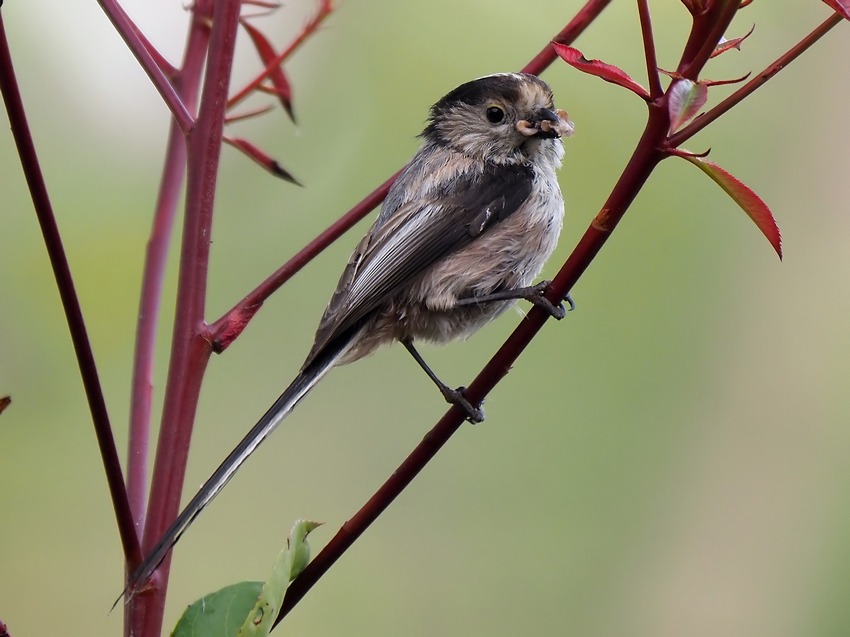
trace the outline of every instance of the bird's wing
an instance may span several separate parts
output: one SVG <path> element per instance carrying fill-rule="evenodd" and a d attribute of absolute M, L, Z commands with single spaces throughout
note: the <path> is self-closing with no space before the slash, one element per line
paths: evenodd
<path fill-rule="evenodd" d="M 412 201 L 399 207 L 385 222 L 365 236 L 353 254 L 319 325 L 314 346 L 307 359 L 306 365 L 330 342 L 366 318 L 369 314 L 439 259 L 460 249 L 474 240 L 489 228 L 512 215 L 530 195 L 532 176 L 530 169 L 523 166 L 488 165 L 482 173 L 462 176 L 453 183 L 449 193 L 439 192 L 429 198 Z"/>

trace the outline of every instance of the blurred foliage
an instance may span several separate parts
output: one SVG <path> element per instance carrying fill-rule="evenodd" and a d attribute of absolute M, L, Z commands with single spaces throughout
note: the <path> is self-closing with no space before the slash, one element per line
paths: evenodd
<path fill-rule="evenodd" d="M 847 25 L 842 25 L 767 86 L 690 142 L 747 183 L 770 204 L 783 231 L 786 258 L 781 264 L 750 221 L 703 175 L 681 160 L 664 162 L 573 294 L 579 309 L 558 324 L 550 323 L 487 402 L 487 423 L 466 427 L 291 615 L 283 633 L 321 635 L 728 635 L 781 637 L 850 634 L 847 575 L 850 564 L 850 409 L 849 183 L 846 117 L 850 80 L 830 71 L 850 59 Z M 347 0 L 288 66 L 298 127 L 281 112 L 233 128 L 271 152 L 306 185 L 301 189 L 274 179 L 229 147 L 224 148 L 210 278 L 209 318 L 213 319 L 411 156 L 430 104 L 458 83 L 487 73 L 520 68 L 568 20 L 580 1 L 395 3 Z M 0 601 L 0 615 L 13 635 L 119 635 L 122 613 L 105 614 L 122 585 L 120 547 L 65 322 L 8 129 L 1 127 L 0 392 L 14 401 L 0 419 Z M 31 122 L 85 311 L 120 445 L 125 445 L 129 379 L 141 268 L 169 117 L 156 94 L 95 3 L 8 3 L 2 9 Z M 292 518 L 303 516 L 329 523 L 312 537 L 317 549 L 377 487 L 446 407 L 399 347 L 333 373 L 259 452 L 185 537 L 176 553 L 165 627 L 171 627 L 189 601 L 230 582 L 262 577 Z M 209 367 L 186 485 L 192 492 L 290 379 L 308 348 L 316 321 L 364 222 L 273 296 L 241 338 Z M 557 63 L 543 75 L 578 126 L 560 179 L 568 202 L 565 232 L 547 273 L 564 260 L 618 176 L 641 130 L 645 111 L 635 96 Z M 745 46 L 710 63 L 706 74 L 717 80 L 762 68 L 828 15 L 821 3 L 753 3 L 735 22 L 736 36 L 758 25 Z M 634 3 L 615 3 L 577 43 L 585 54 L 617 64 L 642 82 L 642 53 Z M 443 378 L 466 383 L 520 319 L 510 313 L 466 343 L 424 351 Z M 126 9 L 168 57 L 177 61 L 188 17 L 178 2 L 127 0 Z M 679 3 L 653 3 L 660 66 L 672 69 L 689 24 Z M 257 24 L 281 44 L 294 35 L 313 6 L 301 0 Z M 174 259 L 165 298 L 156 397 L 161 400 L 174 291 Z M 237 75 L 245 80 L 256 66 L 255 55 L 243 33 Z M 252 535 L 245 536 L 244 511 L 257 512 Z M 711 101 L 733 89 L 716 88 Z"/>

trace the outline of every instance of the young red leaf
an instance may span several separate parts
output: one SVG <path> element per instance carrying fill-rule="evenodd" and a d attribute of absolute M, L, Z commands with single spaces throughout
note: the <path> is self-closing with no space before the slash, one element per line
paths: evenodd
<path fill-rule="evenodd" d="M 587 60 L 579 50 L 569 46 L 553 42 L 552 45 L 559 56 L 567 63 L 581 71 L 599 77 L 604 80 L 621 86 L 633 92 L 645 100 L 650 100 L 649 93 L 626 73 L 617 67 L 598 60 Z"/>
<path fill-rule="evenodd" d="M 222 139 L 227 143 L 238 149 L 251 159 L 276 176 L 297 185 L 302 186 L 295 178 L 276 161 L 256 146 L 246 140 L 239 138 L 231 138 L 226 136 Z"/>
<path fill-rule="evenodd" d="M 850 20 L 850 0 L 823 0 L 825 3 L 839 13 L 846 19 Z"/>
<path fill-rule="evenodd" d="M 670 120 L 669 133 L 673 133 L 693 118 L 706 102 L 708 90 L 704 84 L 686 79 L 681 79 L 674 82 L 668 91 L 668 108 Z"/>
<path fill-rule="evenodd" d="M 4 397 L 0 397 L 0 413 L 2 413 L 11 402 L 11 397 L 9 396 L 2 396 Z"/>
<path fill-rule="evenodd" d="M 763 200 L 751 189 L 735 177 L 715 163 L 691 154 L 676 153 L 702 170 L 726 192 L 748 215 L 772 245 L 778 256 L 782 258 L 781 236 L 780 231 L 770 210 Z"/>
<path fill-rule="evenodd" d="M 292 106 L 292 93 L 290 84 L 282 68 L 279 66 L 269 73 L 269 78 L 275 89 L 275 95 L 277 95 L 283 107 L 293 122 L 295 121 Z M 257 29 L 249 24 L 246 20 L 242 19 L 240 22 L 249 35 L 262 61 L 266 65 L 272 64 L 277 57 L 277 54 L 273 47 L 266 37 Z"/>
<path fill-rule="evenodd" d="M 710 57 L 713 58 L 733 48 L 740 50 L 741 43 L 749 37 L 754 31 L 755 26 L 754 24 L 746 35 L 737 38 L 727 39 L 723 38 L 715 48 Z"/>

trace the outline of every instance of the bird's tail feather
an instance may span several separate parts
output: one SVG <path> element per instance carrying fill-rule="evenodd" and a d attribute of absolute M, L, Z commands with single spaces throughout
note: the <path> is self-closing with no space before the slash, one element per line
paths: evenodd
<path fill-rule="evenodd" d="M 345 339 L 338 347 L 330 348 L 304 368 L 262 417 L 251 429 L 205 483 L 162 536 L 155 546 L 129 578 L 122 596 L 130 594 L 150 577 L 185 531 L 197 516 L 223 488 L 243 463 L 266 438 L 348 350 L 353 339 Z"/>

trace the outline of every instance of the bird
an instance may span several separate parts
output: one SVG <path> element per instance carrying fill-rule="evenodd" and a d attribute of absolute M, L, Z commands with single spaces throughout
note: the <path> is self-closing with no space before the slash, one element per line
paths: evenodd
<path fill-rule="evenodd" d="M 334 366 L 354 362 L 395 341 L 400 341 L 436 385 L 446 400 L 457 406 L 472 423 L 484 420 L 482 409 L 466 400 L 462 388 L 451 389 L 432 371 L 414 346 L 414 341 L 441 343 L 466 338 L 504 312 L 518 299 L 527 299 L 558 319 L 564 316 L 563 304 L 552 304 L 544 295 L 548 282 L 532 284 L 557 244 L 563 221 L 564 203 L 556 174 L 564 157 L 562 138 L 572 135 L 574 127 L 566 112 L 555 108 L 551 87 L 536 75 L 520 73 L 498 73 L 464 82 L 432 105 L 419 149 L 392 185 L 375 222 L 356 247 L 345 268 L 318 325 L 315 340 L 297 376 L 200 489 L 126 581 L 125 599 L 143 586 L 191 523 L 221 490 L 255 449 Z"/>

